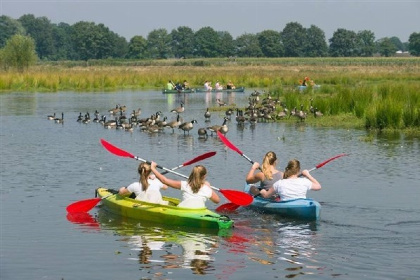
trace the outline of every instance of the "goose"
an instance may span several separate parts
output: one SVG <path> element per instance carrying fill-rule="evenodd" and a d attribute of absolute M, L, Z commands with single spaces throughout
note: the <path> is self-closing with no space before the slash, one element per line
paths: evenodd
<path fill-rule="evenodd" d="M 226 124 L 226 123 L 228 119 L 225 117 L 222 125 L 215 125 L 207 127 L 207 129 L 211 132 L 211 136 L 213 136 L 213 133 L 217 133 L 217 131 L 221 130 L 222 127 L 227 125 Z"/>
<path fill-rule="evenodd" d="M 169 112 L 180 114 L 178 113 L 183 113 L 185 109 L 183 101 L 182 103 L 181 101 L 180 105 L 181 106 L 174 109 L 173 109 Z"/>
<path fill-rule="evenodd" d="M 228 108 L 230 109 L 226 110 L 225 114 L 228 119 L 230 120 L 231 118 L 232 112 L 233 114 L 233 109 L 232 108 Z"/>
<path fill-rule="evenodd" d="M 207 108 L 206 112 L 204 114 L 205 119 L 206 123 L 208 121 L 210 121 L 211 113 L 209 112 L 209 108 Z"/>
<path fill-rule="evenodd" d="M 99 121 L 99 113 L 96 109 L 95 114 L 95 119 L 94 117 L 93 122 L 98 123 Z"/>
<path fill-rule="evenodd" d="M 193 129 L 193 124 L 198 122 L 195 120 L 193 120 L 189 122 L 185 122 L 178 126 L 178 128 L 183 130 L 184 132 L 184 136 L 187 131 L 189 135 L 189 131 Z"/>
<path fill-rule="evenodd" d="M 300 119 L 301 123 L 302 122 L 306 119 L 306 114 L 303 110 L 303 105 L 301 105 L 301 110 L 298 112 L 296 116 Z"/>
<path fill-rule="evenodd" d="M 323 115 L 324 114 L 317 109 L 319 108 L 315 108 L 314 111 L 314 117 L 322 117 Z"/>
<path fill-rule="evenodd" d="M 217 100 L 216 98 L 216 102 L 217 102 L 219 106 L 225 106 L 226 104 L 226 103 L 222 101 L 218 98 Z"/>
<path fill-rule="evenodd" d="M 54 115 L 48 115 L 47 118 L 49 120 L 54 120 L 56 117 L 56 113 L 52 114 Z"/>
<path fill-rule="evenodd" d="M 77 117 L 77 122 L 82 122 L 83 118 L 82 114 L 80 111 L 78 118 Z"/>
<path fill-rule="evenodd" d="M 180 125 L 181 124 L 180 120 L 180 116 L 178 113 L 176 121 L 172 121 L 168 123 L 167 123 L 165 127 L 170 128 L 171 128 L 174 133 L 174 128 Z"/>
<path fill-rule="evenodd" d="M 63 117 L 59 118 L 56 118 L 54 119 L 55 123 L 63 123 L 64 121 L 64 115 L 62 111 L 61 116 Z"/>
<path fill-rule="evenodd" d="M 87 113 L 82 121 L 82 123 L 86 124 L 90 122 L 90 117 L 88 113 Z"/>
<path fill-rule="evenodd" d="M 199 138 L 207 138 L 208 136 L 206 128 L 199 128 L 198 131 Z"/>
<path fill-rule="evenodd" d="M 104 128 L 111 129 L 111 128 L 115 128 L 117 123 L 117 117 L 115 117 L 115 120 L 113 120 L 105 121 L 105 118 L 104 121 Z"/>
<path fill-rule="evenodd" d="M 116 106 L 116 107 L 109 110 L 107 111 L 111 114 L 115 114 L 119 112 L 120 111 L 120 107 L 118 103 Z"/>
<path fill-rule="evenodd" d="M 236 116 L 236 120 L 238 125 L 243 125 L 245 122 L 245 117 L 243 115 L 243 111 L 238 109 L 236 109 L 237 113 Z"/>

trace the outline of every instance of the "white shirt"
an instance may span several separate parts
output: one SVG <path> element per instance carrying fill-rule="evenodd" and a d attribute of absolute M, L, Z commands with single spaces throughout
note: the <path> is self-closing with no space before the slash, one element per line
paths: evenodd
<path fill-rule="evenodd" d="M 206 208 L 205 203 L 207 199 L 211 198 L 212 194 L 212 190 L 209 186 L 205 185 L 203 185 L 197 193 L 193 193 L 193 192 L 187 181 L 181 181 L 182 201 L 178 206 L 180 207 L 191 208 Z"/>
<path fill-rule="evenodd" d="M 127 187 L 127 190 L 131 192 L 136 194 L 136 199 L 139 200 L 148 202 L 153 203 L 163 204 L 167 204 L 167 202 L 162 200 L 162 196 L 160 192 L 160 189 L 164 186 L 162 182 L 157 179 L 150 179 L 149 177 L 148 181 L 149 185 L 146 191 L 142 191 L 142 186 L 140 182 L 135 182 L 131 184 Z"/>
<path fill-rule="evenodd" d="M 275 182 L 273 185 L 274 190 L 280 195 L 282 201 L 295 199 L 302 198 L 306 198 L 306 195 L 307 191 L 311 189 L 312 183 L 309 179 L 300 177 L 298 178 L 285 179 Z"/>

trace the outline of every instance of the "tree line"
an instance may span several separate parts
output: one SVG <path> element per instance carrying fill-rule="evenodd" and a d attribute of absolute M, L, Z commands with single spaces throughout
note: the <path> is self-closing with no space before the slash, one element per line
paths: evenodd
<path fill-rule="evenodd" d="M 34 53 L 29 50 L 22 59 L 26 59 L 29 64 L 36 58 L 49 61 L 103 59 L 115 58 L 122 59 L 144 59 L 236 57 L 368 57 L 376 55 L 393 56 L 397 50 L 409 51 L 411 55 L 420 56 L 420 33 L 413 32 L 409 37 L 409 41 L 404 43 L 397 37 L 387 37 L 376 40 L 373 32 L 368 30 L 356 31 L 338 28 L 327 42 L 324 31 L 315 25 L 305 28 L 298 22 L 287 23 L 282 31 L 266 30 L 256 34 L 246 33 L 234 38 L 228 31 L 217 31 L 208 26 L 195 31 L 186 26 L 181 26 L 169 32 L 163 28 L 152 30 L 145 38 L 137 34 L 128 41 L 123 37 L 112 31 L 103 24 L 97 24 L 93 22 L 80 21 L 72 25 L 62 22 L 57 24 L 51 23 L 47 17 L 36 17 L 31 14 L 26 14 L 16 19 L 4 15 L 0 17 L 0 61 L 3 65 L 17 63 L 18 58 L 9 57 L 18 51 L 25 53 L 24 49 L 33 47 Z"/>

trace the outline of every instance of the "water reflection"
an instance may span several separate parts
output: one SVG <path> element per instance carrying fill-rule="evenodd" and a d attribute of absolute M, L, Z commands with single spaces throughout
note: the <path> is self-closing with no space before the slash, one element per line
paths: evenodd
<path fill-rule="evenodd" d="M 119 241 L 127 243 L 129 250 L 137 252 L 136 254 L 130 254 L 127 260 L 134 260 L 138 262 L 140 266 L 140 270 L 155 274 L 157 270 L 164 270 L 178 268 L 191 270 L 193 274 L 206 274 L 214 272 L 215 255 L 219 246 L 219 238 L 231 238 L 233 229 L 217 231 L 210 229 L 188 229 L 176 227 L 170 227 L 142 221 L 130 219 L 109 213 L 100 208 L 94 220 L 100 225 L 101 230 L 111 230 L 115 235 L 120 236 Z M 80 222 L 85 222 L 91 226 L 93 222 L 82 214 Z M 75 222 L 74 218 L 71 222 Z"/>

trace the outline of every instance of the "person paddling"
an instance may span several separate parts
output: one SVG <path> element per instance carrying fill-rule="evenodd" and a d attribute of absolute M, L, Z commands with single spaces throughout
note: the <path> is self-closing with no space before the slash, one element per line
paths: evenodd
<path fill-rule="evenodd" d="M 151 170 L 162 183 L 173 188 L 182 190 L 182 200 L 178 206 L 188 208 L 205 208 L 205 201 L 209 199 L 216 204 L 220 203 L 220 198 L 216 192 L 215 193 L 211 187 L 210 189 L 210 183 L 206 179 L 207 175 L 207 171 L 205 167 L 201 165 L 194 166 L 188 179 L 188 181 L 181 181 L 170 179 L 161 174 L 156 168 L 157 165 L 156 162 L 151 162 Z"/>
<path fill-rule="evenodd" d="M 261 168 L 261 172 L 254 173 L 260 168 L 259 162 L 254 162 L 246 177 L 246 182 L 249 184 L 255 184 L 259 182 L 261 183 L 258 189 L 256 186 L 251 186 L 250 189 L 251 194 L 255 195 L 259 195 L 259 189 L 263 189 L 267 190 L 272 187 L 274 183 L 283 178 L 283 172 L 279 171 L 277 168 L 278 159 L 274 151 L 270 151 L 266 153 L 263 159 L 263 163 Z"/>
<path fill-rule="evenodd" d="M 139 182 L 135 182 L 126 187 L 121 187 L 118 193 L 123 196 L 135 195 L 135 199 L 152 203 L 167 205 L 169 201 L 164 201 L 160 192 L 160 189 L 167 189 L 167 186 L 157 179 L 151 172 L 151 168 L 149 164 L 145 163 L 141 163 L 138 167 L 138 172 L 140 176 Z"/>
<path fill-rule="evenodd" d="M 265 198 L 269 198 L 275 194 L 279 195 L 282 201 L 293 200 L 293 199 L 306 198 L 307 190 L 312 190 L 316 191 L 321 190 L 321 184 L 310 174 L 308 170 L 302 170 L 302 177 L 299 176 L 300 170 L 300 162 L 296 159 L 294 159 L 289 161 L 284 173 L 284 179 L 278 181 L 274 183 L 272 187 L 267 190 L 264 189 L 260 191 L 260 195 Z"/>

